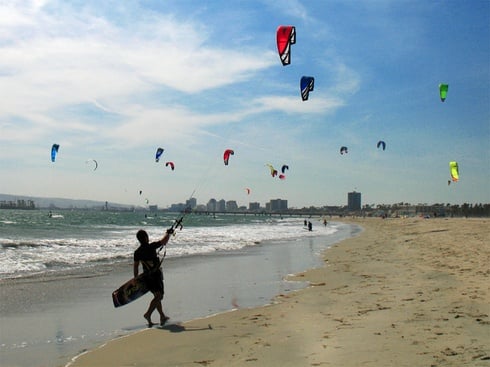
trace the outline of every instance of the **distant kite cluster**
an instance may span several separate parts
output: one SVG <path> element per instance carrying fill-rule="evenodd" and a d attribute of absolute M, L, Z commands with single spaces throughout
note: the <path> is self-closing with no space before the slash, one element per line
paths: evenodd
<path fill-rule="evenodd" d="M 158 163 L 164 151 L 164 149 L 160 147 L 158 147 L 155 156 L 155 162 L 157 162 Z M 166 167 L 170 167 L 172 171 L 175 169 L 175 166 L 173 162 L 172 161 L 169 161 L 165 162 L 165 164 Z"/>

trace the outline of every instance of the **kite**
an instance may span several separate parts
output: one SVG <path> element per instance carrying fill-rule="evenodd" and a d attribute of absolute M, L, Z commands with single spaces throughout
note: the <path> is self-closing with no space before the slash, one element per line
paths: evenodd
<path fill-rule="evenodd" d="M 54 144 L 52 145 L 51 154 L 51 161 L 54 162 L 55 162 L 56 157 L 59 149 L 59 144 Z"/>
<path fill-rule="evenodd" d="M 96 160 L 94 159 L 89 159 L 84 162 L 87 164 L 90 162 L 94 162 L 95 164 L 95 166 L 93 170 L 95 171 L 98 167 L 98 164 Z"/>
<path fill-rule="evenodd" d="M 277 47 L 278 51 L 281 61 L 284 66 L 290 64 L 290 48 L 292 44 L 295 44 L 296 40 L 296 32 L 294 26 L 278 26 L 276 34 Z"/>
<path fill-rule="evenodd" d="M 381 146 L 383 150 L 384 151 L 386 147 L 386 143 L 385 142 L 380 140 L 379 142 L 378 140 L 377 147 L 377 148 L 381 148 L 379 147 Z"/>
<path fill-rule="evenodd" d="M 166 162 L 165 165 L 166 167 L 170 166 L 172 171 L 174 170 L 174 166 L 175 167 L 173 162 L 169 161 L 170 162 Z"/>
<path fill-rule="evenodd" d="M 281 172 L 284 173 L 285 173 L 285 170 L 289 170 L 289 166 L 287 165 L 283 165 L 281 169 Z"/>
<path fill-rule="evenodd" d="M 159 162 L 160 156 L 163 154 L 164 150 L 164 149 L 159 147 L 156 152 L 155 157 L 155 161 L 158 162 Z"/>
<path fill-rule="evenodd" d="M 340 149 L 340 154 L 348 153 L 348 148 L 346 146 L 342 146 Z"/>
<path fill-rule="evenodd" d="M 274 178 L 277 174 L 278 173 L 271 164 L 266 164 L 266 166 L 268 166 L 270 170 L 272 178 L 273 176 Z"/>
<path fill-rule="evenodd" d="M 300 88 L 302 100 L 304 101 L 308 100 L 309 94 L 309 92 L 314 90 L 314 78 L 310 76 L 303 76 L 300 81 Z"/>
<path fill-rule="evenodd" d="M 251 191 L 250 188 L 245 188 L 245 191 L 247 192 L 247 196 L 248 194 L 249 196 Z"/>
<path fill-rule="evenodd" d="M 280 178 L 278 179 L 285 180 L 286 176 L 284 174 L 280 174 L 278 177 Z"/>
<path fill-rule="evenodd" d="M 459 172 L 458 163 L 454 161 L 449 162 L 449 163 L 451 178 L 453 182 L 457 182 L 459 179 Z"/>
<path fill-rule="evenodd" d="M 448 88 L 448 84 L 439 84 L 439 88 L 440 98 L 442 102 L 444 102 L 447 96 Z"/>
<path fill-rule="evenodd" d="M 227 165 L 228 165 L 228 163 L 230 155 L 234 155 L 234 151 L 232 149 L 228 149 L 224 151 L 223 160 L 224 158 L 224 164 Z"/>

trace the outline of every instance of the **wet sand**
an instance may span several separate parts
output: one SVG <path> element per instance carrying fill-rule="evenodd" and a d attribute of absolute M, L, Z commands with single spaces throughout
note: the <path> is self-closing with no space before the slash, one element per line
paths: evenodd
<path fill-rule="evenodd" d="M 341 242 L 324 252 L 324 266 L 297 275 L 293 278 L 309 282 L 310 288 L 278 295 L 276 303 L 263 307 L 242 309 L 159 329 L 154 328 L 112 341 L 75 359 L 71 366 L 244 366 L 433 366 L 490 366 L 490 221 L 485 219 L 366 219 L 348 219 L 366 228 L 361 235 Z"/>
<path fill-rule="evenodd" d="M 111 339 L 132 334 L 146 329 L 145 321 L 142 316 L 151 298 L 149 294 L 126 306 L 115 309 L 111 297 L 112 291 L 132 276 L 132 264 L 129 260 L 115 265 L 98 265 L 91 269 L 85 269 L 21 279 L 5 280 L 0 281 L 0 366 L 5 367 L 25 367 L 62 366 L 84 350 L 95 348 Z M 264 243 L 238 251 L 229 252 L 223 251 L 205 255 L 182 258 L 168 258 L 164 260 L 165 291 L 164 308 L 173 321 L 186 321 L 230 310 L 236 307 L 245 308 L 269 304 L 275 295 L 306 287 L 306 283 L 283 281 L 286 275 L 322 265 L 321 253 L 328 245 L 354 234 L 356 230 L 344 225 L 344 230 L 327 237 L 302 237 L 298 240 L 273 243 Z M 323 227 L 318 227 L 314 233 L 321 234 Z M 298 231 L 307 233 L 300 227 Z M 154 321 L 159 320 L 154 313 Z"/>

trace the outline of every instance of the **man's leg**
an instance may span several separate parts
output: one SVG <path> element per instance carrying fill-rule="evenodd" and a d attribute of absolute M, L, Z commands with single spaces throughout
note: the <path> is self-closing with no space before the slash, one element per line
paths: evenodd
<path fill-rule="evenodd" d="M 154 310 L 157 309 L 160 314 L 161 318 L 163 313 L 161 301 L 163 298 L 163 294 L 160 292 L 155 291 L 154 293 L 152 290 L 154 297 L 150 303 L 147 311 L 144 315 L 144 317 L 148 322 L 150 328 L 153 324 L 151 320 L 151 316 Z"/>

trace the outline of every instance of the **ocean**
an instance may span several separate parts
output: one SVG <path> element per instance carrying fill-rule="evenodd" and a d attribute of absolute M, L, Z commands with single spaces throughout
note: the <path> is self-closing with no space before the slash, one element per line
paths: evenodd
<path fill-rule="evenodd" d="M 129 305 L 114 309 L 110 293 L 132 277 L 132 256 L 138 244 L 135 234 L 140 229 L 146 229 L 152 241 L 161 238 L 165 232 L 179 217 L 178 213 L 114 212 L 82 210 L 0 210 L 0 365 L 20 367 L 63 366 L 79 353 L 115 338 L 145 329 L 145 322 L 142 316 L 152 296 L 146 295 Z M 169 242 L 163 267 L 165 282 L 164 309 L 173 322 L 200 318 L 238 308 L 256 307 L 273 302 L 274 296 L 303 288 L 307 284 L 285 281 L 287 275 L 322 265 L 321 253 L 330 246 L 361 231 L 360 227 L 328 219 L 328 226 L 323 225 L 323 218 L 233 214 L 199 215 L 191 213 L 185 216 L 182 230 L 178 230 Z M 305 219 L 313 223 L 313 231 L 308 231 L 304 224 Z"/>
<path fill-rule="evenodd" d="M 137 243 L 135 235 L 138 229 L 145 229 L 149 234 L 152 241 L 162 237 L 166 229 L 170 227 L 179 216 L 178 213 L 112 212 L 100 211 L 74 210 L 53 211 L 41 210 L 0 210 L 0 278 L 19 277 L 70 269 L 95 266 L 125 260 L 131 257 Z M 214 216 L 187 214 L 184 219 L 185 230 L 177 231 L 168 246 L 166 257 L 180 257 L 224 251 L 238 250 L 259 244 L 264 241 L 293 241 L 299 237 L 319 235 L 318 232 L 303 231 L 303 218 L 260 215 L 223 214 Z M 338 231 L 338 226 L 331 225 L 323 229 L 321 235 L 329 235 Z"/>

